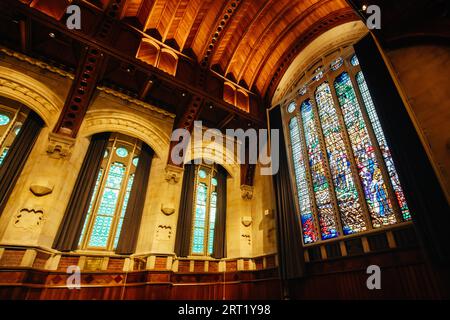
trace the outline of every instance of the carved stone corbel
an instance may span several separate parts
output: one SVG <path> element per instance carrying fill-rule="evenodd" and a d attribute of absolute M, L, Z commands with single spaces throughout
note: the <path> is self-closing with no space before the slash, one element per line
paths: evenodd
<path fill-rule="evenodd" d="M 49 138 L 48 136 L 49 141 L 47 151 L 50 157 L 60 159 L 58 158 L 70 157 L 72 150 L 72 148 L 75 143 L 75 139 L 67 136 L 55 133 L 49 133 Z"/>
<path fill-rule="evenodd" d="M 179 182 L 181 176 L 184 170 L 183 167 L 179 167 L 174 165 L 168 164 L 165 169 L 166 173 L 165 178 L 167 182 L 171 184 L 175 184 Z"/>
<path fill-rule="evenodd" d="M 241 197 L 245 200 L 251 200 L 253 197 L 253 190 L 254 190 L 253 186 L 245 185 L 241 185 Z"/>

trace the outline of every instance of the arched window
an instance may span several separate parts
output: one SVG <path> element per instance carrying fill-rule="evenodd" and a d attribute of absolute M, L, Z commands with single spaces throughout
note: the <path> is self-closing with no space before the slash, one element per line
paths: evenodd
<path fill-rule="evenodd" d="M 28 111 L 24 107 L 20 108 L 14 108 L 0 104 L 0 166 L 1 166 L 13 142 L 17 136 L 20 131 L 23 124 L 27 116 Z"/>
<path fill-rule="evenodd" d="M 117 246 L 121 229 L 134 179 L 135 173 L 139 159 L 141 144 L 137 139 L 118 134 L 114 134 L 110 139 L 101 164 L 85 221 L 79 242 L 80 249 L 89 249 L 114 250 Z"/>
<path fill-rule="evenodd" d="M 198 165 L 196 168 L 196 172 L 194 184 L 194 205 L 193 224 L 191 242 L 191 253 L 194 255 L 211 255 L 213 252 L 214 237 L 217 206 L 218 187 L 217 170 L 214 166 Z"/>
<path fill-rule="evenodd" d="M 399 179 L 368 88 L 356 56 L 352 53 L 348 58 L 334 57 L 328 64 L 329 68 L 319 70 L 322 74 L 319 78 L 316 70 L 311 73 L 309 83 L 301 84 L 302 90 L 300 111 L 292 116 L 289 110 L 285 113 L 290 134 L 291 149 L 304 243 L 308 244 L 383 227 L 407 221 L 411 218 Z"/>

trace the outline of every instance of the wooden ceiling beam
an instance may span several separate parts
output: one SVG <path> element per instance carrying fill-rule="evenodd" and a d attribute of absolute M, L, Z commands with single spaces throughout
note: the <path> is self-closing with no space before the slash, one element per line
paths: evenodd
<path fill-rule="evenodd" d="M 309 7 L 299 15 L 296 18 L 290 25 L 288 28 L 284 28 L 282 33 L 276 37 L 276 41 L 272 42 L 270 46 L 266 51 L 267 53 L 262 60 L 260 60 L 250 82 L 248 84 L 251 89 L 255 83 L 255 80 L 259 78 L 261 75 L 262 70 L 266 64 L 267 61 L 274 52 L 276 48 L 278 48 L 279 44 L 284 40 L 286 36 L 295 30 L 301 22 L 308 18 L 311 14 L 322 7 L 328 3 L 335 1 L 333 0 L 322 0 L 317 2 Z M 260 92 L 264 92 L 261 89 Z"/>
<path fill-rule="evenodd" d="M 160 81 L 167 83 L 179 90 L 183 90 L 193 95 L 199 96 L 215 105 L 217 107 L 230 113 L 258 124 L 262 124 L 265 122 L 258 117 L 241 110 L 227 103 L 222 99 L 211 95 L 203 88 L 194 83 L 180 80 L 166 73 L 139 60 L 132 56 L 125 54 L 110 43 L 89 34 L 84 33 L 83 30 L 79 31 L 70 30 L 66 28 L 65 24 L 54 19 L 17 1 L 11 0 L 4 0 L 6 4 L 22 14 L 28 16 L 32 19 L 69 37 L 87 47 L 96 47 L 107 54 L 107 55 L 131 65 L 136 69 L 156 78 Z M 135 29 L 119 21 L 115 21 L 116 25 L 119 25 L 131 31 Z M 98 20 L 103 19 L 100 11 Z M 83 2 L 79 2 L 81 6 Z"/>

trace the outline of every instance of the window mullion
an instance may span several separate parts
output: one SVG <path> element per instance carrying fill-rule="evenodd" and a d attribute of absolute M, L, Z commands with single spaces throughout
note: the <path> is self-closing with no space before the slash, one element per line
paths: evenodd
<path fill-rule="evenodd" d="M 337 117 L 340 125 L 345 148 L 351 165 L 351 171 L 354 182 L 358 192 L 358 199 L 362 208 L 364 215 L 364 219 L 366 223 L 367 229 L 372 229 L 371 216 L 366 202 L 365 195 L 361 180 L 359 175 L 358 168 L 355 161 L 355 158 L 351 143 L 343 117 L 339 101 L 336 92 L 334 84 L 334 79 L 327 73 L 327 78 L 335 107 Z"/>

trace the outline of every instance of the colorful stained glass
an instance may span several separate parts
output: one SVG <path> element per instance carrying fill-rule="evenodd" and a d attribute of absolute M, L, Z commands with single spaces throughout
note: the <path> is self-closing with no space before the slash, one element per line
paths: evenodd
<path fill-rule="evenodd" d="M 199 170 L 198 174 L 200 178 L 204 179 L 208 176 L 207 175 L 206 171 L 201 169 L 202 170 Z"/>
<path fill-rule="evenodd" d="M 5 158 L 8 152 L 9 148 L 4 148 L 1 153 L 0 156 L 0 165 L 1 165 Z"/>
<path fill-rule="evenodd" d="M 318 239 L 314 224 L 314 220 L 307 179 L 306 177 L 305 162 L 303 154 L 302 139 L 299 128 L 298 119 L 294 116 L 289 123 L 289 127 L 291 142 L 291 147 L 293 159 L 296 183 L 297 187 L 298 197 L 303 238 L 304 244 L 314 243 Z"/>
<path fill-rule="evenodd" d="M 14 129 L 14 133 L 16 136 L 20 133 L 22 125 L 21 127 L 21 125 L 17 125 Z"/>
<path fill-rule="evenodd" d="M 131 174 L 128 180 L 128 181 L 125 194 L 122 205 L 121 213 L 115 235 L 114 242 L 114 248 L 116 248 L 118 243 L 119 238 L 123 222 L 127 208 L 128 203 L 130 195 L 134 180 L 134 174 Z"/>
<path fill-rule="evenodd" d="M 295 102 L 291 102 L 288 106 L 287 111 L 289 112 L 287 113 L 292 113 L 294 112 L 296 108 L 296 104 Z"/>
<path fill-rule="evenodd" d="M 95 219 L 93 228 L 90 237 L 88 245 L 90 247 L 106 248 L 111 230 L 111 226 L 116 209 L 120 191 L 126 168 L 125 165 L 119 162 L 114 162 L 111 166 L 107 176 L 105 185 L 98 210 Z"/>
<path fill-rule="evenodd" d="M 343 64 L 343 60 L 340 56 L 339 58 L 335 59 L 330 65 L 331 70 L 335 71 L 339 69 Z"/>
<path fill-rule="evenodd" d="M 132 162 L 135 167 L 137 167 L 139 159 L 138 157 L 134 157 L 132 161 Z"/>
<path fill-rule="evenodd" d="M 301 96 L 305 95 L 307 91 L 307 87 L 305 86 L 301 88 L 298 93 L 299 93 L 300 97 Z"/>
<path fill-rule="evenodd" d="M 324 73 L 320 66 L 319 68 L 318 68 L 315 70 L 314 75 L 312 80 L 314 81 L 318 81 L 322 79 L 324 75 Z"/>
<path fill-rule="evenodd" d="M 218 184 L 218 182 L 216 178 L 212 178 L 211 180 L 211 184 L 214 186 L 217 186 Z"/>
<path fill-rule="evenodd" d="M 214 237 L 215 223 L 216 218 L 217 198 L 217 192 L 212 192 L 211 195 L 210 206 L 209 225 L 208 246 L 208 254 L 212 254 L 213 252 Z"/>
<path fill-rule="evenodd" d="M 8 117 L 8 116 L 4 114 L 0 114 L 0 126 L 2 126 L 7 125 L 10 121 L 10 117 Z"/>
<path fill-rule="evenodd" d="M 127 157 L 129 153 L 127 149 L 123 147 L 120 147 L 116 149 L 116 153 L 119 157 L 123 158 Z"/>
<path fill-rule="evenodd" d="M 204 252 L 205 231 L 206 225 L 206 212 L 208 188 L 206 184 L 202 182 L 197 184 L 196 192 L 194 221 L 193 236 L 192 253 L 197 254 L 203 254 Z"/>
<path fill-rule="evenodd" d="M 333 180 L 334 186 L 342 223 L 343 231 L 345 235 L 356 233 L 367 229 L 362 208 L 360 203 L 357 189 L 352 175 L 350 162 L 345 147 L 342 130 L 339 124 L 338 118 L 329 84 L 325 82 L 318 87 L 316 91 L 316 100 L 318 107 L 320 120 L 327 151 L 331 175 Z"/>
<path fill-rule="evenodd" d="M 371 215 L 373 228 L 377 228 L 396 223 L 396 219 L 392 205 L 389 199 L 387 187 L 385 183 L 379 163 L 375 154 L 375 150 L 370 138 L 352 83 L 348 73 L 344 72 L 336 78 L 335 85 L 336 92 L 350 141 L 358 171 L 363 187 L 365 197 L 370 215 Z"/>
<path fill-rule="evenodd" d="M 356 74 L 356 78 L 365 106 L 369 118 L 384 160 L 386 165 L 387 170 L 390 177 L 393 188 L 402 213 L 403 219 L 406 221 L 411 220 L 410 212 L 399 179 L 387 142 L 376 112 L 374 104 L 363 74 L 361 71 Z"/>
<path fill-rule="evenodd" d="M 350 61 L 351 65 L 353 66 L 357 66 L 359 65 L 359 61 L 356 55 L 353 55 Z"/>
<path fill-rule="evenodd" d="M 323 155 L 321 148 L 318 131 L 316 126 L 314 113 L 311 102 L 309 99 L 302 103 L 301 112 L 309 161 L 313 186 L 318 212 L 318 217 L 322 239 L 326 240 L 337 237 L 339 234 L 331 200 L 331 194 L 328 180 L 325 173 L 325 164 Z"/>

